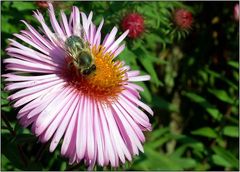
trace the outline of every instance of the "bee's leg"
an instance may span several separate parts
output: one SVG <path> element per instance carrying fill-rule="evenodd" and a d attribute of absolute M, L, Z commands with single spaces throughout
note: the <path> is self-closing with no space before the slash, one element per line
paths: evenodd
<path fill-rule="evenodd" d="M 83 70 L 83 72 L 84 75 L 88 75 L 92 72 L 91 71 L 90 69 L 87 69 Z"/>
<path fill-rule="evenodd" d="M 96 70 L 96 65 L 94 63 L 91 67 L 91 70 L 94 71 Z"/>
<path fill-rule="evenodd" d="M 82 26 L 80 33 L 81 38 L 84 38 L 85 34 L 83 27 Z"/>
<path fill-rule="evenodd" d="M 89 75 L 96 70 L 96 65 L 94 64 L 88 69 L 83 70 L 83 74 L 85 75 Z"/>
<path fill-rule="evenodd" d="M 94 75 L 97 73 L 95 73 L 96 69 L 96 65 L 94 63 L 91 67 L 91 69 Z"/>

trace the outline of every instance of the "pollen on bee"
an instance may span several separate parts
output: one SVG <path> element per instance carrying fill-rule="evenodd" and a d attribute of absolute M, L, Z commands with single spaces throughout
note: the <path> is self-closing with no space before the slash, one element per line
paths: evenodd
<path fill-rule="evenodd" d="M 97 47 L 93 47 L 92 50 L 92 54 L 94 55 L 96 68 L 94 72 L 89 75 L 81 75 L 77 74 L 76 68 L 74 68 L 74 64 L 72 67 L 66 69 L 64 73 L 65 78 L 67 79 L 69 84 L 70 84 L 82 94 L 84 94 L 92 97 L 101 101 L 107 102 L 115 100 L 118 94 L 123 90 L 123 86 L 126 80 L 125 74 L 126 72 L 127 71 L 123 70 L 123 65 L 121 62 L 113 60 L 113 54 L 111 53 L 104 53 L 104 48 L 101 46 Z M 71 62 L 71 61 L 67 60 L 68 67 Z"/>

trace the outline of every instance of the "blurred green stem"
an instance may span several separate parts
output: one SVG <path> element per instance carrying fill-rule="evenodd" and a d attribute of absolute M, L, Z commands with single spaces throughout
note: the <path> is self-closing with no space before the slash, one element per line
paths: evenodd
<path fill-rule="evenodd" d="M 173 112 L 171 115 L 171 121 L 169 125 L 170 125 L 170 130 L 172 134 L 180 134 L 182 131 L 182 117 L 180 113 L 178 112 Z M 176 140 L 173 140 L 167 143 L 167 153 L 170 154 L 174 151 L 176 144 Z M 177 92 L 175 92 L 174 95 L 172 102 L 179 110 L 180 106 L 181 100 L 180 101 L 179 93 Z"/>

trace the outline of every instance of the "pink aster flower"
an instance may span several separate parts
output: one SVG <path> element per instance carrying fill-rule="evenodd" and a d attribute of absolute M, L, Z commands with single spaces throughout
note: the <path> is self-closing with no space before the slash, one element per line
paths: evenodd
<path fill-rule="evenodd" d="M 115 26 L 108 35 L 101 42 L 101 29 L 104 23 L 103 19 L 98 27 L 92 23 L 92 11 L 87 17 L 83 12 L 79 12 L 78 8 L 74 6 L 69 20 L 63 11 L 61 11 L 59 23 L 56 18 L 52 4 L 48 4 L 51 28 L 47 26 L 42 14 L 38 11 L 34 12 L 34 15 L 41 25 L 39 32 L 27 22 L 23 21 L 27 28 L 26 30 L 22 30 L 20 34 L 14 34 L 16 38 L 31 46 L 31 48 L 10 38 L 10 45 L 6 50 L 8 54 L 12 58 L 5 59 L 6 69 L 11 72 L 3 75 L 8 83 L 5 89 L 15 92 L 8 98 L 14 102 L 13 106 L 20 109 L 17 115 L 20 123 L 25 127 L 31 126 L 31 131 L 38 137 L 41 142 L 45 142 L 50 141 L 50 152 L 54 151 L 61 142 L 61 154 L 70 159 L 69 164 L 78 163 L 83 160 L 91 169 L 96 164 L 103 166 L 109 165 L 116 167 L 127 160 L 131 161 L 133 156 L 139 154 L 139 150 L 143 152 L 142 143 L 146 140 L 142 131 L 151 130 L 151 125 L 145 111 L 153 115 L 151 108 L 139 100 L 140 98 L 139 92 L 144 90 L 134 82 L 150 80 L 150 76 L 146 75 L 141 76 L 139 71 L 133 71 L 121 61 L 115 59 L 124 49 L 124 44 L 120 44 L 127 35 L 128 31 L 124 32 L 121 36 L 116 39 L 117 28 Z"/>

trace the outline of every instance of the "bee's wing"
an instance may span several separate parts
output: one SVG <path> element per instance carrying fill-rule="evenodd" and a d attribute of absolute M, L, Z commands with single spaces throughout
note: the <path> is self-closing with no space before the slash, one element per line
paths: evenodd
<path fill-rule="evenodd" d="M 71 53 L 71 52 L 65 44 L 65 42 L 58 34 L 54 33 L 54 36 L 57 41 L 60 48 L 65 52 L 67 56 L 69 56 L 73 57 L 73 60 L 76 60 L 74 54 Z"/>
<path fill-rule="evenodd" d="M 83 40 L 87 41 L 87 34 L 84 28 L 82 26 L 80 29 L 80 36 Z"/>

